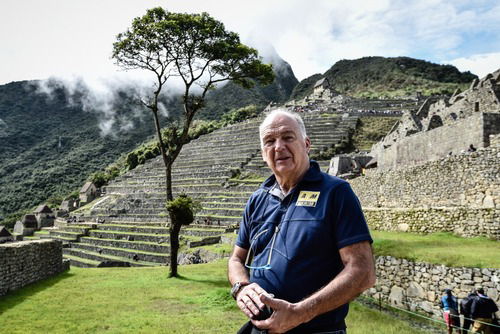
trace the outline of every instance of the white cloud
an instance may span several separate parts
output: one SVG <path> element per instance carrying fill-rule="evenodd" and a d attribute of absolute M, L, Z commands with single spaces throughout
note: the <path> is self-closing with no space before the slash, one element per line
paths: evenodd
<path fill-rule="evenodd" d="M 461 71 L 469 71 L 477 75 L 481 78 L 488 74 L 500 69 L 500 52 L 496 53 L 492 53 L 480 54 L 473 55 L 469 57 L 465 57 L 459 58 L 444 62 L 451 64 L 455 66 Z"/>
<path fill-rule="evenodd" d="M 366 56 L 410 56 L 438 62 L 448 59 L 457 59 L 479 53 L 499 52 L 500 38 L 500 3 L 489 0 L 399 0 L 317 0 L 310 2 L 299 0 L 259 0 L 235 2 L 228 0 L 105 0 L 74 0 L 70 1 L 52 0 L 1 0 L 0 5 L 0 39 L 2 46 L 0 53 L 0 84 L 12 81 L 73 74 L 79 75 L 109 76 L 118 71 L 110 58 L 112 44 L 117 34 L 125 30 L 135 17 L 143 15 L 148 8 L 160 5 L 169 10 L 183 12 L 208 12 L 217 19 L 223 21 L 228 29 L 239 33 L 243 41 L 257 47 L 268 43 L 273 45 L 279 55 L 290 63 L 297 77 L 301 79 L 318 72 L 324 72 L 339 59 L 351 59 Z"/>

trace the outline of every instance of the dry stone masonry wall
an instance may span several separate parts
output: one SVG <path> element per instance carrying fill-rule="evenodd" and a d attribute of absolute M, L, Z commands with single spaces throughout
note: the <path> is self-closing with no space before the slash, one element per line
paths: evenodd
<path fill-rule="evenodd" d="M 451 232 L 464 237 L 485 236 L 500 241 L 500 169 L 498 163 L 500 156 L 500 135 L 490 137 L 491 145 L 475 152 L 453 155 L 437 161 L 431 161 L 419 166 L 414 166 L 393 170 L 367 170 L 366 175 L 349 181 L 363 205 L 368 222 L 372 228 L 391 231 L 403 231 L 429 233 L 442 231 Z"/>
<path fill-rule="evenodd" d="M 14 242 L 0 245 L 0 296 L 5 294 L 9 291 L 15 290 L 27 285 L 60 273 L 69 269 L 69 262 L 63 261 L 62 254 L 62 243 L 58 240 L 41 240 Z"/>
<path fill-rule="evenodd" d="M 443 294 L 444 288 L 450 288 L 458 298 L 464 298 L 474 289 L 483 287 L 486 293 L 490 297 L 498 304 L 500 300 L 500 269 L 454 267 L 418 262 L 414 262 L 389 256 L 380 256 L 376 258 L 377 282 L 374 287 L 364 293 L 368 296 L 397 307 L 440 317 L 439 299 Z"/>
<path fill-rule="evenodd" d="M 492 145 L 474 152 L 454 155 L 418 166 L 407 167 L 396 170 L 381 171 L 377 169 L 366 171 L 366 176 L 349 181 L 365 207 L 391 207 L 395 208 L 402 207 L 408 208 L 437 207 L 443 206 L 448 207 L 465 206 L 475 208 L 500 208 L 500 171 L 498 163 L 500 156 L 499 136 L 492 136 Z"/>

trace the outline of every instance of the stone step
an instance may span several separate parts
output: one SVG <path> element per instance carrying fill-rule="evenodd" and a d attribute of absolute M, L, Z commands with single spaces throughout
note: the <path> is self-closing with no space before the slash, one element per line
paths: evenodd
<path fill-rule="evenodd" d="M 157 235 L 160 234 L 164 235 L 168 235 L 168 227 L 162 226 L 163 227 L 157 226 L 145 226 L 139 225 L 117 224 L 103 224 L 98 226 L 98 231 L 110 231 L 125 232 L 129 232 L 149 234 L 153 234 Z"/>
<path fill-rule="evenodd" d="M 82 249 L 72 248 L 63 248 L 63 257 L 70 256 L 76 257 L 89 260 L 101 262 L 120 262 L 125 264 L 129 263 L 130 266 L 136 267 L 140 267 L 155 266 L 160 265 L 159 263 L 142 261 L 134 261 L 127 258 L 116 256 L 95 252 L 90 251 Z"/>
<path fill-rule="evenodd" d="M 107 239 L 103 239 L 91 237 L 81 237 L 81 243 L 86 244 L 94 245 L 98 247 L 103 246 L 105 247 L 120 248 L 131 250 L 136 250 L 148 252 L 152 253 L 169 254 L 170 250 L 169 242 L 160 244 L 152 242 L 128 241 L 123 240 Z"/>
<path fill-rule="evenodd" d="M 158 253 L 150 252 L 134 249 L 116 248 L 118 247 L 100 246 L 81 242 L 79 243 L 72 244 L 71 249 L 76 249 L 96 253 L 102 255 L 107 255 L 119 257 L 127 259 L 131 262 L 150 262 L 162 264 L 166 264 L 170 262 L 170 255 L 166 253 Z"/>
<path fill-rule="evenodd" d="M 89 232 L 89 237 L 101 239 L 108 239 L 130 241 L 141 241 L 157 243 L 161 244 L 161 242 L 165 244 L 169 242 L 170 238 L 168 233 L 160 234 L 144 233 L 134 232 L 102 230 L 93 230 Z"/>
<path fill-rule="evenodd" d="M 201 204 L 204 209 L 213 208 L 244 208 L 245 204 L 246 204 L 246 200 L 238 202 L 201 202 Z"/>
<path fill-rule="evenodd" d="M 50 238 L 53 239 L 57 239 L 69 241 L 78 241 L 80 236 L 85 235 L 77 232 L 73 232 L 61 230 L 54 230 L 50 232 Z"/>
<path fill-rule="evenodd" d="M 84 268 L 97 268 L 101 263 L 101 261 L 97 261 L 83 258 L 81 258 L 77 256 L 66 254 L 64 254 L 63 257 L 70 260 L 70 266 Z"/>
<path fill-rule="evenodd" d="M 200 216 L 236 216 L 240 217 L 243 215 L 244 207 L 242 206 L 238 208 L 206 208 L 200 211 L 197 215 L 197 217 Z"/>

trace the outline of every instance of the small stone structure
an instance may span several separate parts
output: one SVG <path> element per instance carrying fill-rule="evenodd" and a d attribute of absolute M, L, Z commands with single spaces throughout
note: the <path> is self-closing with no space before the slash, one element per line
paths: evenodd
<path fill-rule="evenodd" d="M 79 207 L 80 201 L 80 199 L 67 199 L 63 201 L 62 201 L 59 212 L 57 213 L 58 217 L 60 216 L 62 217 L 66 215 L 68 215 L 66 214 L 75 210 Z"/>
<path fill-rule="evenodd" d="M 9 242 L 14 241 L 14 237 L 12 235 L 7 229 L 5 226 L 0 226 L 0 244 L 7 242 Z"/>
<path fill-rule="evenodd" d="M 97 197 L 97 187 L 91 182 L 86 182 L 82 188 L 81 188 L 79 196 L 81 206 L 92 201 Z"/>
<path fill-rule="evenodd" d="M 62 259 L 62 243 L 56 240 L 47 239 L 43 240 L 24 241 L 0 244 L 0 296 L 4 295 L 9 291 L 17 290 L 22 287 L 60 273 L 69 269 L 69 262 Z"/>
<path fill-rule="evenodd" d="M 38 225 L 38 229 L 40 229 L 44 227 L 52 227 L 54 224 L 55 217 L 53 212 L 47 205 L 43 204 L 38 206 L 34 212 Z"/>
<path fill-rule="evenodd" d="M 14 233 L 17 234 L 25 236 L 33 235 L 33 234 L 38 228 L 38 222 L 35 215 L 31 214 L 26 214 L 21 221 L 17 221 L 14 227 Z"/>
<path fill-rule="evenodd" d="M 340 177 L 344 179 L 350 179 L 357 176 L 361 175 L 369 162 L 372 160 L 371 156 L 364 155 L 350 156 L 343 155 L 341 156 L 336 156 L 331 159 L 328 171 L 329 174 L 335 176 Z"/>
<path fill-rule="evenodd" d="M 474 80 L 469 89 L 459 94 L 455 93 L 450 99 L 444 98 L 438 100 L 432 99 L 427 100 L 416 113 L 409 111 L 404 113 L 400 121 L 396 124 L 382 141 L 374 145 L 370 154 L 376 157 L 379 169 L 396 169 L 402 166 L 419 164 L 426 161 L 439 159 L 449 154 L 455 154 L 467 150 L 471 144 L 476 148 L 489 146 L 489 136 L 500 133 L 500 69 L 493 73 L 489 74 L 479 81 Z"/>
<path fill-rule="evenodd" d="M 458 298 L 464 298 L 474 289 L 483 287 L 486 294 L 498 304 L 500 300 L 500 269 L 483 268 L 451 267 L 420 262 L 414 262 L 389 256 L 377 256 L 376 261 L 377 281 L 375 286 L 368 290 L 364 294 L 397 307 L 427 314 L 441 319 L 441 310 L 439 306 L 439 299 L 444 293 L 444 289 L 450 288 Z"/>

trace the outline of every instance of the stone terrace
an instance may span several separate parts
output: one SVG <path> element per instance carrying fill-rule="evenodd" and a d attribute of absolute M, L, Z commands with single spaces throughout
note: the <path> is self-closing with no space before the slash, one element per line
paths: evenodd
<path fill-rule="evenodd" d="M 168 217 L 165 207 L 166 197 L 165 192 L 164 167 L 160 156 L 117 178 L 106 187 L 104 196 L 88 205 L 87 215 L 79 217 L 79 221 L 51 231 L 47 237 L 58 239 L 67 244 L 63 254 L 74 266 L 91 267 L 112 265 L 139 266 L 164 265 L 170 263 L 169 252 Z M 238 225 L 247 199 L 260 184 L 260 180 L 241 180 L 236 177 L 242 173 L 270 176 L 270 172 L 261 162 L 258 126 L 262 119 L 257 118 L 227 127 L 201 137 L 186 145 L 176 161 L 173 171 L 173 195 L 184 193 L 200 201 L 203 208 L 197 215 L 195 222 L 181 230 L 181 242 L 188 248 L 221 242 L 224 234 L 234 232 Z M 342 117 L 336 114 L 304 114 L 307 131 L 312 141 L 312 152 L 318 153 L 346 142 L 357 121 L 356 116 Z M 322 163 L 323 169 L 329 165 Z"/>

